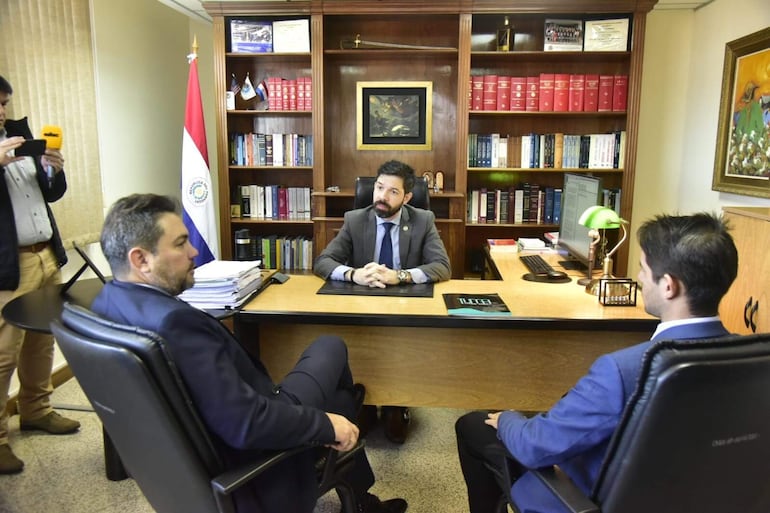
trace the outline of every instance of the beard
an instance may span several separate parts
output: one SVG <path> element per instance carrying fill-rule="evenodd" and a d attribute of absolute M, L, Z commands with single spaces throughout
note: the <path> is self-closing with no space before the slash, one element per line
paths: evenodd
<path fill-rule="evenodd" d="M 392 207 L 386 203 L 381 201 L 379 201 L 374 203 L 374 211 L 377 217 L 386 219 L 394 216 L 402 207 L 403 203 L 395 207 Z M 379 206 L 385 207 L 383 209 L 377 208 Z"/>
<path fill-rule="evenodd" d="M 183 275 L 179 274 L 175 276 L 172 272 L 168 272 L 164 269 L 157 273 L 154 285 L 164 290 L 173 296 L 177 296 L 194 285 L 194 276 L 191 270 Z"/>

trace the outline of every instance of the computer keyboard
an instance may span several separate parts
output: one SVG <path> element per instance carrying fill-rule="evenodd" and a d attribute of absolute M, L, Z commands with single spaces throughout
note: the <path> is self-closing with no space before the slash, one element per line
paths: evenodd
<path fill-rule="evenodd" d="M 546 274 L 550 271 L 554 270 L 552 266 L 545 261 L 540 255 L 523 255 L 519 257 L 532 274 Z"/>
<path fill-rule="evenodd" d="M 546 282 L 563 283 L 571 281 L 565 272 L 555 269 L 549 264 L 539 255 L 521 255 L 520 259 L 528 269 L 530 273 L 523 276 L 525 280 L 531 281 Z"/>

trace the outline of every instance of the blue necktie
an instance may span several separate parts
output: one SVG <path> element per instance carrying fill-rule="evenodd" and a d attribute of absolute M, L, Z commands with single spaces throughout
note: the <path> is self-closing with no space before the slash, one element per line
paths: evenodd
<path fill-rule="evenodd" d="M 392 269 L 393 267 L 393 253 L 392 242 L 390 232 L 394 224 L 390 222 L 381 223 L 384 228 L 385 232 L 382 240 L 379 258 L 379 263 L 384 265 Z"/>

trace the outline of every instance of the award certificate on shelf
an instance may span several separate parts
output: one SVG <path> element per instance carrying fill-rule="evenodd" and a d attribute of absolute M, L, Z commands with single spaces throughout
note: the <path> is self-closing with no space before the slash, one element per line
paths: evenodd
<path fill-rule="evenodd" d="M 628 40 L 629 18 L 616 19 L 585 21 L 584 51 L 628 51 Z"/>
<path fill-rule="evenodd" d="M 296 20 L 273 21 L 273 51 L 276 53 L 302 53 L 310 51 L 309 27 L 309 19 L 294 19 Z"/>

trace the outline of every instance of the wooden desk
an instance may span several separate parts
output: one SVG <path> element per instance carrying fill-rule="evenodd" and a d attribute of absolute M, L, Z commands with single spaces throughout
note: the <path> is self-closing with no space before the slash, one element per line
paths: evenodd
<path fill-rule="evenodd" d="M 239 329 L 244 341 L 259 340 L 260 355 L 276 381 L 285 375 L 311 340 L 323 333 L 339 335 L 348 343 L 354 378 L 367 386 L 367 402 L 373 404 L 470 408 L 514 408 L 524 410 L 544 410 L 565 393 L 601 354 L 649 339 L 657 323 L 642 307 L 605 307 L 576 284 L 577 272 L 571 272 L 575 279 L 570 283 L 560 284 L 526 282 L 519 277 L 526 272 L 516 254 L 493 254 L 502 281 L 453 280 L 436 284 L 434 298 L 411 298 L 315 295 L 324 282 L 315 276 L 296 275 L 282 285 L 273 285 L 245 306 L 238 316 Z M 511 318 L 477 318 L 449 317 L 441 293 L 487 293 L 498 292 L 514 314 Z"/>

